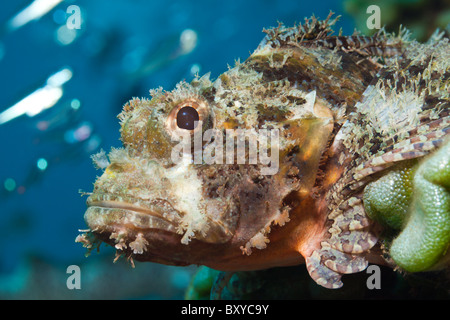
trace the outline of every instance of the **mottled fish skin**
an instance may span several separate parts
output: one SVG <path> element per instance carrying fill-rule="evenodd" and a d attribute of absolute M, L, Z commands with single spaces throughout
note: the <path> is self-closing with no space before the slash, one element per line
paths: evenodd
<path fill-rule="evenodd" d="M 87 201 L 86 222 L 90 229 L 76 239 L 91 250 L 102 241 L 115 247 L 118 253 L 131 259 L 175 265 L 199 264 L 226 271 L 254 270 L 305 263 L 312 278 L 327 289 L 342 287 L 341 275 L 363 271 L 369 262 L 384 263 L 379 246 L 380 226 L 366 216 L 362 198 L 364 186 L 401 161 L 423 157 L 438 149 L 449 132 L 449 40 L 436 37 L 425 45 L 409 40 L 404 32 L 396 36 L 382 30 L 373 37 L 333 35 L 332 27 L 337 19 L 330 14 L 326 20 L 305 19 L 305 23 L 289 28 L 282 25 L 265 31 L 267 35 L 247 60 L 234 66 L 213 81 L 206 75 L 189 83 L 180 82 L 173 91 L 151 90 L 152 99 L 132 99 L 120 114 L 122 149 L 113 149 L 106 158 L 104 153 L 94 156 L 94 162 L 104 169 Z M 182 163 L 174 163 L 171 156 L 181 130 L 176 121 L 178 111 L 187 106 L 195 108 L 202 124 L 191 131 L 201 133 L 213 128 L 225 133 L 231 129 L 279 129 L 279 169 L 274 175 L 261 175 L 261 164 L 195 164 L 190 153 Z M 203 151 L 211 145 L 211 141 L 205 141 Z"/>

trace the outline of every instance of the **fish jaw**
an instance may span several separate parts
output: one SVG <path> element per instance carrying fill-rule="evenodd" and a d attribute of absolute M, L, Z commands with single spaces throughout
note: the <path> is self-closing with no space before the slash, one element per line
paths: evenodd
<path fill-rule="evenodd" d="M 324 225 L 324 219 L 316 212 L 310 212 L 316 209 L 315 200 L 308 197 L 296 208 L 291 220 L 283 226 L 273 225 L 267 237 L 267 247 L 260 250 L 253 249 L 250 257 L 242 249 L 245 242 L 254 235 L 255 230 L 251 228 L 238 230 L 230 240 L 224 243 L 215 243 L 207 242 L 193 238 L 186 244 L 181 243 L 183 236 L 177 233 L 174 225 L 168 226 L 169 222 L 154 212 L 129 206 L 103 202 L 103 203 L 88 200 L 89 206 L 85 214 L 85 220 L 92 230 L 87 232 L 94 236 L 95 240 L 104 242 L 116 248 L 118 255 L 122 255 L 137 261 L 154 262 L 168 265 L 183 266 L 194 264 L 207 266 L 217 270 L 230 271 L 242 271 L 266 269 L 274 267 L 298 265 L 305 262 L 305 257 L 312 252 L 323 237 L 324 229 L 317 226 Z M 148 227 L 150 220 L 154 228 Z"/>
<path fill-rule="evenodd" d="M 76 239 L 91 247 L 100 240 L 116 248 L 118 253 L 139 261 L 148 261 L 172 265 L 202 264 L 220 270 L 255 270 L 278 266 L 295 265 L 305 261 L 299 251 L 299 246 L 311 242 L 311 238 L 322 230 L 317 230 L 319 214 L 315 212 L 315 201 L 309 192 L 292 192 L 292 185 L 281 176 L 258 177 L 258 170 L 246 165 L 224 166 L 218 175 L 215 167 L 196 167 L 189 163 L 166 167 L 158 162 L 144 160 L 130 155 L 125 149 L 111 151 L 110 158 L 111 162 L 95 183 L 93 192 L 87 200 L 87 209 L 84 217 L 89 229 L 88 233 Z M 231 186 L 218 199 L 209 196 L 216 186 Z M 289 217 L 288 211 L 295 206 L 297 211 Z M 279 170 L 283 175 L 290 171 L 283 167 Z M 199 210 L 197 215 L 190 210 L 196 206 Z M 234 180 L 222 181 L 223 177 Z"/>

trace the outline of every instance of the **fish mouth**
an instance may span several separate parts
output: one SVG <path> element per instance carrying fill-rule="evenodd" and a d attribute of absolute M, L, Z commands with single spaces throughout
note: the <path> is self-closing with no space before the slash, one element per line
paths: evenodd
<path fill-rule="evenodd" d="M 77 237 L 76 241 L 81 243 L 90 250 L 97 245 L 104 242 L 116 248 L 116 259 L 124 254 L 128 259 L 133 258 L 139 261 L 151 261 L 168 265 L 184 266 L 189 264 L 181 258 L 177 258 L 173 248 L 179 247 L 181 236 L 178 231 L 178 227 L 182 214 L 174 208 L 168 201 L 161 199 L 145 200 L 127 197 L 123 197 L 111 194 L 92 193 L 87 200 L 87 208 L 84 217 L 89 229 L 80 231 L 88 232 Z"/>
<path fill-rule="evenodd" d="M 177 227 L 182 216 L 167 200 L 159 199 L 145 200 L 115 195 L 114 194 L 94 193 L 89 196 L 86 203 L 88 208 L 85 214 L 85 219 L 91 230 L 96 230 L 107 231 L 112 228 L 115 229 L 133 229 L 136 231 L 162 230 L 177 233 Z M 110 230 L 115 232 L 118 230 Z"/>

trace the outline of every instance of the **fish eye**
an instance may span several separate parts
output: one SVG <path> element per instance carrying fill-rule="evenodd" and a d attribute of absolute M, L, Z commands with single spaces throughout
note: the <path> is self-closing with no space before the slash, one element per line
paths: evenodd
<path fill-rule="evenodd" d="M 190 106 L 183 106 L 178 112 L 176 116 L 176 121 L 178 128 L 189 130 L 193 130 L 197 127 L 200 117 L 198 111 L 194 108 Z"/>
<path fill-rule="evenodd" d="M 179 141 L 180 137 L 187 133 L 192 135 L 196 132 L 206 130 L 204 129 L 214 127 L 214 123 L 212 111 L 208 103 L 200 97 L 189 97 L 174 104 L 166 119 L 166 127 L 167 131 L 175 141 Z"/>

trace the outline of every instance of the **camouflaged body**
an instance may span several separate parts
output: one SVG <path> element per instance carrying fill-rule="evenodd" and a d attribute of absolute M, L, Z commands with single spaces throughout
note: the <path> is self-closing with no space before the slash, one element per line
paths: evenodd
<path fill-rule="evenodd" d="M 410 40 L 404 32 L 396 36 L 381 31 L 372 37 L 333 35 L 331 27 L 336 21 L 329 17 L 322 22 L 312 18 L 299 25 L 289 28 L 282 25 L 265 31 L 267 35 L 251 56 L 212 81 L 205 75 L 189 84 L 182 82 L 172 92 L 152 91 L 153 100 L 134 99 L 127 104 L 119 117 L 122 122 L 122 139 L 125 148 L 112 153 L 104 174 L 97 181 L 88 202 L 90 208 L 86 217 L 90 230 L 77 239 L 89 247 L 102 240 L 116 247 L 119 255 L 124 254 L 130 258 L 178 265 L 203 264 L 219 270 L 248 270 L 305 263 L 312 278 L 327 289 L 341 287 L 341 275 L 365 270 L 369 262 L 385 263 L 378 243 L 381 226 L 369 219 L 365 213 L 362 197 L 364 186 L 405 160 L 423 157 L 437 149 L 449 134 L 449 85 L 450 47 L 448 39 L 437 33 L 426 45 Z M 170 150 L 174 146 L 166 120 L 175 107 L 186 101 L 207 107 L 203 130 L 212 127 L 222 130 L 243 128 L 280 129 L 280 169 L 274 176 L 260 176 L 258 165 L 202 165 L 185 167 L 183 176 L 177 176 L 170 161 Z M 164 222 L 141 217 L 140 227 L 120 210 L 134 210 L 140 207 L 164 217 Z M 122 205 L 107 209 L 110 215 L 98 213 L 94 207 L 111 200 L 127 203 L 133 198 L 134 207 Z M 182 191 L 191 188 L 199 195 L 190 197 L 200 204 L 196 212 L 192 213 L 192 202 L 181 202 Z M 128 169 L 127 182 L 118 179 Z M 157 237 L 154 230 L 159 229 L 165 231 Z M 116 194 L 106 200 L 104 194 Z M 157 178 L 142 178 L 154 174 Z"/>

